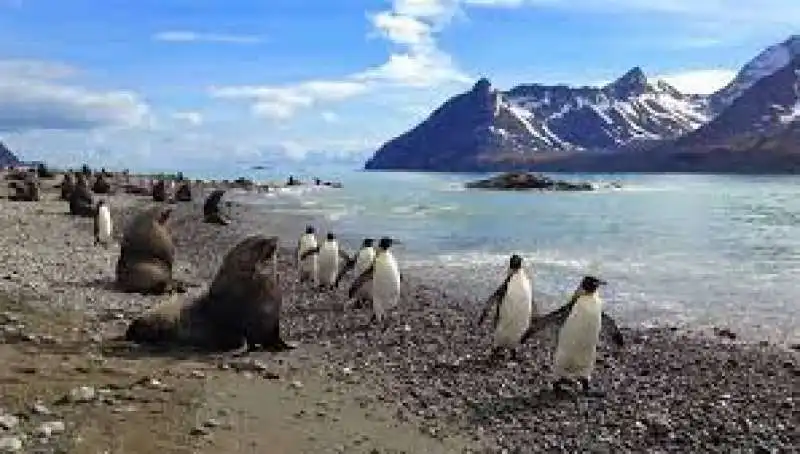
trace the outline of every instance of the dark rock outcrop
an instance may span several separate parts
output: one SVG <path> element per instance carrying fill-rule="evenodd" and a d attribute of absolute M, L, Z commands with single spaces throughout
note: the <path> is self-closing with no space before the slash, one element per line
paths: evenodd
<path fill-rule="evenodd" d="M 8 167 L 19 166 L 21 163 L 15 154 L 10 150 L 7 147 L 3 142 L 0 142 L 0 167 Z"/>
<path fill-rule="evenodd" d="M 485 179 L 471 182 L 464 184 L 468 188 L 490 189 L 501 190 L 529 190 L 533 189 L 559 191 L 590 191 L 595 189 L 592 184 L 585 182 L 574 183 L 552 179 L 546 176 L 532 173 L 522 172 L 508 172 Z"/>

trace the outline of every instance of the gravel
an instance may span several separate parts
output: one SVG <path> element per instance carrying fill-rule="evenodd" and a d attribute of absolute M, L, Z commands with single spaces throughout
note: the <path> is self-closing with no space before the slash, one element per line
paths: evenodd
<path fill-rule="evenodd" d="M 442 289 L 455 284 L 426 282 L 410 278 L 404 283 L 402 301 L 391 316 L 391 325 L 384 333 L 369 325 L 369 310 L 342 309 L 349 280 L 338 291 L 322 293 L 296 283 L 291 249 L 285 249 L 279 259 L 280 282 L 284 292 L 284 338 L 300 342 L 299 351 L 307 352 L 309 364 L 323 365 L 331 382 L 368 383 L 379 391 L 368 399 L 397 407 L 397 418 L 418 420 L 421 433 L 437 438 L 456 432 L 473 437 L 477 452 L 800 452 L 798 352 L 770 345 L 737 342 L 735 334 L 706 339 L 669 329 L 623 329 L 627 345 L 620 350 L 602 344 L 594 384 L 607 392 L 606 398 L 589 398 L 578 395 L 558 399 L 550 390 L 551 358 L 556 332 L 547 330 L 520 349 L 519 360 L 487 364 L 491 336 L 488 327 L 473 328 L 479 296 L 454 301 Z M 107 322 L 118 334 L 135 314 L 158 302 L 157 298 L 123 294 L 109 290 L 119 245 L 102 250 L 92 245 L 91 220 L 66 217 L 64 203 L 5 204 L 0 215 L 0 261 L 5 264 L 0 274 L 0 291 L 18 294 L 34 304 L 81 311 Z M 234 223 L 226 227 L 201 224 L 198 204 L 178 204 L 171 223 L 178 250 L 177 277 L 198 285 L 189 289 L 190 296 L 198 294 L 213 275 L 225 251 L 245 235 L 255 233 L 277 234 L 289 248 L 309 218 L 269 212 L 269 207 L 232 206 Z M 117 233 L 135 210 L 150 204 L 145 197 L 117 196 L 110 198 Z M 229 366 L 243 371 L 264 372 L 272 359 L 270 354 Z M 0 431 L 0 452 L 16 452 L 17 438 Z M 16 323 L 0 314 L 7 337 Z M 195 427 L 198 436 L 209 431 L 208 423 Z M 89 394 L 83 389 L 70 398 L 81 400 Z M 43 229 L 47 236 L 29 234 L 30 229 Z M 303 385 L 299 382 L 289 385 L 299 390 Z"/>

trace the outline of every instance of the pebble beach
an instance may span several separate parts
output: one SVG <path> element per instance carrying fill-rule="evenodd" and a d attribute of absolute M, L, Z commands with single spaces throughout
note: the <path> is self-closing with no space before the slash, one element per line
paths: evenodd
<path fill-rule="evenodd" d="M 193 284 L 181 298 L 194 298 L 205 289 L 227 250 L 250 233 L 278 235 L 285 247 L 279 256 L 279 273 L 283 296 L 282 336 L 300 345 L 296 350 L 277 354 L 258 353 L 234 362 L 210 355 L 150 356 L 114 340 L 136 315 L 167 297 L 122 294 L 112 287 L 118 243 L 105 248 L 93 245 L 92 220 L 71 217 L 48 179 L 41 202 L 13 202 L 0 198 L 0 358 L 6 366 L 0 374 L 0 452 L 138 453 L 155 452 L 263 453 L 654 452 L 800 452 L 800 362 L 797 351 L 765 343 L 744 343 L 730 336 L 702 337 L 666 327 L 622 330 L 627 344 L 620 350 L 602 343 L 594 382 L 608 394 L 602 399 L 579 396 L 558 399 L 550 390 L 550 365 L 556 330 L 544 331 L 520 349 L 519 359 L 492 365 L 487 362 L 491 339 L 489 324 L 476 329 L 473 324 L 486 294 L 452 297 L 447 290 L 458 283 L 431 282 L 412 277 L 404 282 L 401 302 L 391 316 L 391 327 L 383 333 L 368 325 L 370 312 L 345 305 L 348 280 L 339 291 L 322 293 L 296 283 L 292 247 L 303 227 L 316 219 L 270 212 L 269 205 L 231 206 L 232 224 L 224 227 L 202 223 L 202 200 L 176 205 L 170 224 L 177 249 L 176 277 Z M 111 206 L 117 239 L 128 218 L 153 203 L 149 197 L 119 194 L 106 196 Z M 358 244 L 346 244 L 351 254 Z"/>

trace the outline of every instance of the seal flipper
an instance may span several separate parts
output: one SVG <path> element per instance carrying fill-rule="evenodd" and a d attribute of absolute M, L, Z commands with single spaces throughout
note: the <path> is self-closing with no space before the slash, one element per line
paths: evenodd
<path fill-rule="evenodd" d="M 356 279 L 351 286 L 348 292 L 348 297 L 353 298 L 358 290 L 369 280 L 372 278 L 374 271 L 374 261 L 373 264 L 360 275 Z"/>

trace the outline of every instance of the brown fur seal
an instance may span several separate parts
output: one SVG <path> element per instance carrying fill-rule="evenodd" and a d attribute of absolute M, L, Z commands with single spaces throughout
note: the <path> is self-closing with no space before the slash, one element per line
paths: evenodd
<path fill-rule="evenodd" d="M 167 201 L 166 186 L 165 182 L 163 180 L 159 180 L 153 185 L 152 190 L 152 197 L 154 201 L 159 202 L 163 202 Z"/>
<path fill-rule="evenodd" d="M 92 191 L 96 194 L 108 194 L 111 189 L 111 185 L 106 179 L 105 172 L 101 172 L 96 178 L 92 187 Z"/>
<path fill-rule="evenodd" d="M 85 217 L 93 217 L 95 212 L 92 195 L 88 188 L 86 177 L 82 174 L 78 174 L 75 186 L 70 196 L 69 204 L 70 214 Z"/>
<path fill-rule="evenodd" d="M 181 183 L 176 193 L 175 197 L 177 201 L 182 202 L 188 202 L 192 201 L 192 191 L 190 182 L 185 181 Z"/>
<path fill-rule="evenodd" d="M 225 192 L 224 190 L 216 189 L 209 195 L 204 204 L 204 222 L 221 225 L 228 225 L 231 221 L 221 212 L 220 205 L 219 207 L 222 198 Z"/>
<path fill-rule="evenodd" d="M 63 177 L 62 183 L 60 185 L 60 196 L 61 200 L 69 201 L 73 192 L 75 188 L 75 183 L 71 174 L 66 172 Z"/>
<path fill-rule="evenodd" d="M 173 291 L 184 291 L 184 288 L 173 279 L 172 270 L 174 262 L 175 248 L 166 223 L 172 211 L 169 207 L 152 207 L 137 215 L 125 229 L 121 243 L 121 250 L 116 269 L 116 282 L 119 289 L 125 292 L 134 292 L 146 294 L 161 294 Z"/>
<path fill-rule="evenodd" d="M 279 238 L 256 235 L 244 239 L 227 253 L 207 293 L 196 300 L 182 303 L 175 300 L 155 307 L 130 324 L 125 335 L 126 340 L 141 343 L 187 345 L 215 351 L 225 351 L 240 348 L 244 342 L 248 351 L 256 350 L 257 345 L 266 350 L 279 351 L 294 348 L 281 339 L 279 325 L 282 296 L 276 280 L 270 276 L 266 265 L 269 260 L 274 260 Z"/>
<path fill-rule="evenodd" d="M 14 193 L 9 196 L 9 199 L 13 201 L 40 201 L 40 184 L 35 172 L 29 172 L 23 182 L 15 182 L 10 185 L 14 190 Z"/>

